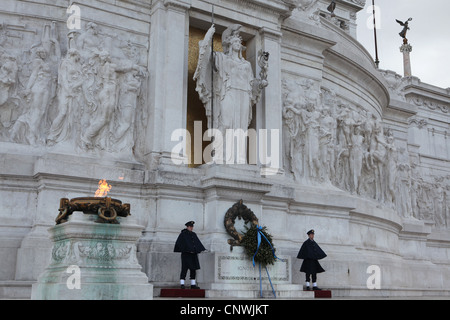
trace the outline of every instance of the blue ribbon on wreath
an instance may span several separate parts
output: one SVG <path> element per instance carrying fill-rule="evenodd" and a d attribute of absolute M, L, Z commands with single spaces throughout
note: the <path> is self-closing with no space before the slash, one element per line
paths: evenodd
<path fill-rule="evenodd" d="M 275 255 L 275 251 L 272 245 L 262 231 L 262 227 L 258 225 L 257 226 L 257 248 L 252 260 L 253 260 L 253 265 L 255 268 L 255 257 L 258 252 L 261 242 L 262 238 L 264 238 L 269 245 L 272 250 L 273 256 L 277 259 L 283 261 L 283 260 L 279 258 Z M 267 266 L 264 266 L 271 286 L 273 295 L 276 299 L 276 294 L 272 284 L 270 276 L 268 271 Z M 259 263 L 259 268 L 260 288 L 260 294 L 261 298 L 263 296 L 262 291 L 262 286 L 261 267 L 261 263 Z"/>

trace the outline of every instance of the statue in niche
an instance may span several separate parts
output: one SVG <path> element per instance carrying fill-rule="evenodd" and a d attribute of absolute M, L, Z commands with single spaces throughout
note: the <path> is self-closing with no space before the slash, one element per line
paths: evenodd
<path fill-rule="evenodd" d="M 213 52 L 213 63 L 211 60 L 211 44 L 215 29 L 214 25 L 208 30 L 203 41 L 199 43 L 200 50 L 198 63 L 194 78 L 196 82 L 196 89 L 205 107 L 208 121 L 208 128 L 219 129 L 224 135 L 227 129 L 238 129 L 247 130 L 252 118 L 251 108 L 257 102 L 261 95 L 262 89 L 268 85 L 266 79 L 255 79 L 250 63 L 243 58 L 242 53 L 246 48 L 242 44 L 242 39 L 239 34 L 241 25 L 235 24 L 225 30 L 222 35 L 222 42 L 223 52 Z M 214 74 L 213 92 L 211 92 L 211 67 Z"/>

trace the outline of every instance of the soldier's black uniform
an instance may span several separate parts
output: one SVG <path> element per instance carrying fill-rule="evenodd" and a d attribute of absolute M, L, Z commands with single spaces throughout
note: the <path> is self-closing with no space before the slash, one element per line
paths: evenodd
<path fill-rule="evenodd" d="M 191 288 L 196 289 L 200 289 L 195 283 L 196 274 L 196 270 L 200 269 L 200 265 L 199 260 L 197 254 L 201 252 L 206 250 L 194 231 L 189 231 L 187 228 L 182 230 L 175 243 L 174 252 L 181 252 L 182 269 L 180 275 L 180 283 L 182 288 L 184 288 L 184 280 L 187 274 L 187 270 L 190 270 Z M 190 221 L 184 225 L 188 226 L 186 227 L 195 225 L 193 221 Z"/>
<path fill-rule="evenodd" d="M 302 244 L 302 245 L 298 253 L 297 258 L 300 259 L 304 259 L 299 272 L 306 272 L 306 289 L 309 290 L 309 284 L 311 275 L 312 276 L 313 288 L 315 290 L 320 290 L 317 286 L 317 273 L 321 273 L 325 271 L 320 264 L 318 260 L 325 258 L 327 256 L 325 253 L 315 241 L 309 238 Z M 307 234 L 310 235 L 311 233 L 314 234 L 314 230 L 310 230 Z"/>

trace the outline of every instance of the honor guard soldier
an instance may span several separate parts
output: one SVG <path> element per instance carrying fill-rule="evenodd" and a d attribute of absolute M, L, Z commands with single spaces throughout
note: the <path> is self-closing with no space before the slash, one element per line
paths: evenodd
<path fill-rule="evenodd" d="M 182 230 L 175 243 L 174 252 L 181 252 L 181 258 L 182 266 L 180 276 L 180 284 L 182 289 L 186 288 L 185 287 L 185 278 L 187 274 L 188 268 L 190 272 L 191 289 L 200 289 L 196 284 L 196 270 L 200 269 L 199 260 L 197 254 L 201 252 L 206 250 L 193 230 L 195 221 L 190 221 L 185 224 L 186 228 Z"/>
<path fill-rule="evenodd" d="M 314 240 L 314 230 L 310 230 L 307 232 L 308 238 L 302 245 L 297 256 L 298 259 L 304 259 L 299 272 L 306 272 L 306 290 L 310 290 L 310 278 L 312 275 L 313 290 L 322 290 L 317 287 L 317 274 L 325 271 L 317 261 L 324 258 L 327 256 L 325 253 Z"/>

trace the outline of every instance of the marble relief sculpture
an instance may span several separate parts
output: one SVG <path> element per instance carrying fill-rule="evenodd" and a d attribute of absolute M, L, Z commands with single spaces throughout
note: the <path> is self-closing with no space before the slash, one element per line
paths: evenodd
<path fill-rule="evenodd" d="M 291 172 L 295 180 L 301 182 L 309 184 L 329 184 L 358 195 L 375 199 L 380 202 L 391 205 L 395 202 L 395 189 L 397 185 L 397 152 L 393 135 L 384 129 L 379 119 L 375 119 L 371 113 L 349 104 L 340 102 L 336 99 L 335 93 L 327 89 L 317 90 L 318 85 L 310 80 L 283 80 L 283 109 L 284 129 L 288 140 L 284 144 L 287 170 Z"/>
<path fill-rule="evenodd" d="M 84 30 L 72 31 L 67 35 L 67 49 L 60 42 L 60 33 L 55 22 L 48 22 L 38 29 L 33 41 L 15 44 L 5 26 L 0 23 L 0 141 L 26 145 L 85 152 L 108 152 L 122 159 L 133 160 L 140 118 L 139 114 L 145 113 L 143 106 L 146 93 L 143 84 L 148 76 L 147 70 L 140 61 L 140 53 L 135 44 L 107 34 L 95 23 L 87 23 Z M 283 81 L 283 132 L 284 168 L 296 182 L 339 188 L 355 195 L 375 200 L 384 205 L 395 208 L 402 218 L 419 219 L 439 227 L 448 227 L 450 216 L 450 177 L 441 179 L 418 170 L 418 164 L 399 161 L 395 137 L 383 125 L 382 119 L 359 106 L 340 99 L 332 90 L 322 87 L 318 81 L 301 79 Z M 200 54 L 195 77 L 198 93 L 205 107 L 209 127 L 224 131 L 228 129 L 247 129 L 252 118 L 251 107 L 260 99 L 262 90 L 267 86 L 268 55 L 261 51 L 256 61 L 261 69 L 258 80 L 254 75 L 251 65 L 243 56 L 244 47 L 240 35 L 241 25 L 232 25 L 222 33 L 223 52 L 214 52 L 214 64 L 211 63 L 211 43 L 215 28 L 211 26 L 200 45 Z M 393 73 L 384 72 L 394 99 L 405 101 L 402 78 Z M 446 112 L 444 108 L 428 102 L 412 100 L 414 104 Z M 311 10 L 316 1 L 302 1 L 305 10 Z M 214 82 L 211 87 L 211 73 L 212 69 Z"/>
<path fill-rule="evenodd" d="M 51 96 L 51 88 L 52 74 L 50 65 L 47 61 L 47 53 L 43 47 L 38 47 L 35 52 L 35 58 L 33 62 L 33 69 L 24 93 L 27 105 L 27 111 L 20 116 L 15 123 L 11 133 L 11 140 L 19 143 L 22 142 L 33 145 L 44 143 L 43 134 L 46 113 Z"/>
<path fill-rule="evenodd" d="M 341 102 L 332 90 L 323 87 L 319 93 L 315 88 L 320 85 L 308 79 L 283 79 L 283 134 L 284 166 L 286 171 L 297 182 L 309 185 L 333 186 L 359 196 L 375 200 L 385 206 L 395 209 L 402 218 L 422 220 L 439 228 L 448 228 L 450 216 L 450 177 L 425 176 L 418 169 L 417 160 L 409 159 L 408 153 L 397 145 L 392 131 L 384 126 L 380 118 L 356 105 Z"/>
<path fill-rule="evenodd" d="M 8 107 L 8 103 L 13 96 L 13 92 L 17 85 L 17 81 L 18 69 L 17 61 L 15 57 L 2 50 L 1 43 L 0 44 L 0 140 L 2 136 L 4 131 L 11 126 L 12 116 L 12 110 L 15 106 Z"/>
<path fill-rule="evenodd" d="M 142 94 L 141 86 L 147 75 L 146 67 L 139 64 L 140 56 L 135 44 L 129 41 L 121 41 L 117 37 L 102 33 L 96 23 L 88 22 L 84 31 L 73 30 L 68 33 L 67 53 L 62 57 L 56 22 L 43 25 L 40 39 L 28 49 L 15 48 L 15 52 L 23 52 L 17 58 L 4 47 L 8 39 L 3 26 L 0 31 L 0 139 L 17 143 L 87 151 L 107 151 L 125 159 L 134 159 L 133 150 L 135 143 L 135 115 L 143 105 L 140 95 Z"/>

